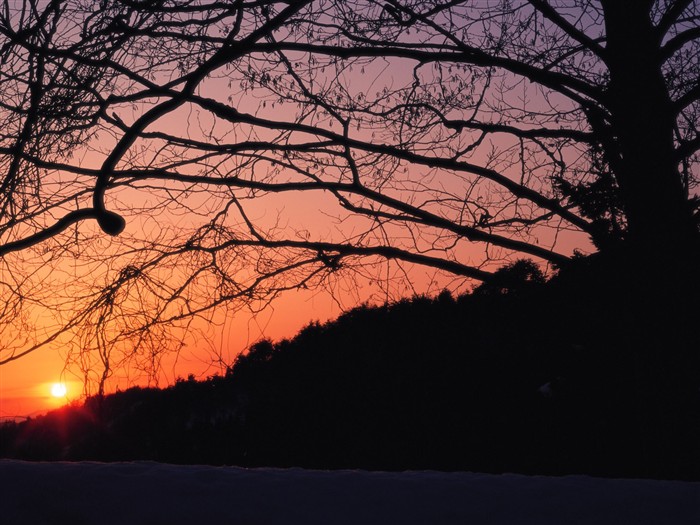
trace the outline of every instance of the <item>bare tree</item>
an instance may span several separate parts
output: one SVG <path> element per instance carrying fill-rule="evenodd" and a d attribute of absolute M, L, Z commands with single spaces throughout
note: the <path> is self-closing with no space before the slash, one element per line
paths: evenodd
<path fill-rule="evenodd" d="M 186 324 L 222 304 L 244 304 L 258 309 L 288 289 L 333 285 L 343 278 L 377 279 L 390 263 L 398 272 L 425 265 L 464 282 L 487 279 L 501 262 L 524 255 L 554 266 L 567 265 L 574 246 L 585 252 L 623 253 L 626 262 L 645 260 L 643 273 L 674 259 L 692 268 L 698 252 L 698 170 L 700 91 L 700 10 L 693 0 L 496 0 L 477 3 L 457 0 L 307 1 L 102 0 L 99 7 L 82 0 L 5 1 L 0 19 L 2 200 L 0 211 L 1 317 L 6 334 L 29 333 L 28 339 L 3 338 L 0 362 L 8 362 L 52 341 L 73 342 L 84 370 L 102 369 L 101 386 L 113 368 L 129 362 L 152 372 L 170 343 L 163 343 L 166 328 Z M 31 331 L 29 311 L 38 308 L 53 315 L 43 331 Z"/>

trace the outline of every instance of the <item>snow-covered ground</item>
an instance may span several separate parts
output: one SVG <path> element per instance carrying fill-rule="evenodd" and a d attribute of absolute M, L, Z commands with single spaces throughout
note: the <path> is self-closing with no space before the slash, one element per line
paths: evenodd
<path fill-rule="evenodd" d="M 428 472 L 378 473 L 355 471 L 326 471 L 259 469 L 199 466 L 177 466 L 148 462 L 103 464 L 97 463 L 33 463 L 4 460 L 0 462 L 0 522 L 7 525 L 42 524 L 89 525 L 266 524 L 338 525 L 343 524 L 471 524 L 536 524 L 653 525 L 700 524 L 700 483 L 599 479 L 581 476 L 568 476 L 563 478 Z"/>

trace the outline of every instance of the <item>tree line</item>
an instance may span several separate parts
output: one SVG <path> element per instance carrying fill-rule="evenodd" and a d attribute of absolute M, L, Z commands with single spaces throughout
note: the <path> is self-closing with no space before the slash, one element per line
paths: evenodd
<path fill-rule="evenodd" d="M 200 381 L 190 376 L 165 389 L 137 388 L 87 400 L 84 405 L 64 408 L 25 422 L 4 425 L 0 431 L 3 456 L 37 460 L 147 460 L 251 466 L 400 470 L 427 469 L 560 475 L 577 473 L 601 476 L 700 479 L 698 408 L 700 395 L 686 392 L 684 404 L 669 407 L 678 397 L 669 390 L 664 397 L 641 398 L 636 353 L 619 351 L 626 335 L 594 304 L 570 300 L 573 292 L 584 298 L 579 280 L 562 276 L 546 283 L 536 264 L 520 261 L 500 271 L 496 285 L 483 285 L 455 299 L 448 291 L 435 298 L 420 297 L 382 306 L 360 306 L 328 323 L 310 323 L 292 339 L 277 341 L 262 340 L 249 348 L 226 374 Z M 657 370 L 653 381 L 662 381 L 665 370 Z"/>

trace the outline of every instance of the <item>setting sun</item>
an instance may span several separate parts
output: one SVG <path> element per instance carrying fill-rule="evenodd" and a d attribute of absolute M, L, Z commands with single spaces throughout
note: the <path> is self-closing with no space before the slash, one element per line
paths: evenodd
<path fill-rule="evenodd" d="M 52 396 L 57 398 L 61 398 L 65 397 L 67 393 L 67 389 L 65 384 L 63 383 L 54 383 L 51 387 L 51 394 Z"/>

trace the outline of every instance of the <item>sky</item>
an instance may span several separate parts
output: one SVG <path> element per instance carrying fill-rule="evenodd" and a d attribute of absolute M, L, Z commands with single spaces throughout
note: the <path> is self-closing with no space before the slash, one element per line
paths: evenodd
<path fill-rule="evenodd" d="M 339 316 L 342 307 L 327 293 L 292 291 L 264 311 L 255 315 L 245 312 L 238 312 L 215 327 L 200 327 L 210 334 L 208 341 L 196 338 L 176 356 L 170 356 L 169 362 L 164 364 L 160 386 L 171 383 L 178 377 L 186 377 L 190 374 L 202 378 L 225 371 L 214 360 L 213 352 L 220 352 L 227 363 L 232 363 L 238 353 L 262 338 L 280 339 L 292 336 L 311 321 L 324 321 Z M 65 368 L 64 357 L 59 348 L 49 346 L 0 367 L 0 419 L 12 419 L 38 415 L 67 403 L 80 401 L 83 393 L 83 383 L 80 377 Z M 123 389 L 147 382 L 143 379 L 134 381 L 119 376 L 110 385 L 110 390 Z M 55 383 L 63 383 L 66 387 L 66 398 L 55 398 L 50 391 Z"/>
<path fill-rule="evenodd" d="M 308 322 L 333 318 L 346 309 L 368 300 L 379 302 L 417 293 L 437 294 L 445 286 L 457 292 L 468 291 L 471 283 L 424 268 L 408 268 L 405 276 L 398 267 L 377 265 L 375 276 L 329 278 L 330 292 L 294 290 L 285 293 L 263 312 L 221 309 L 212 315 L 213 324 L 198 320 L 172 344 L 183 344 L 181 352 L 164 357 L 156 383 L 162 386 L 190 374 L 200 377 L 223 371 L 222 365 L 232 364 L 237 354 L 261 338 L 291 337 Z M 91 223 L 80 224 L 74 232 L 81 258 L 63 254 L 60 262 L 38 269 L 35 278 L 49 280 L 61 296 L 36 297 L 38 328 L 49 331 L 49 321 L 42 325 L 42 317 L 65 320 L 68 310 L 59 312 L 55 304 L 67 305 L 84 290 L 99 287 L 110 270 L 113 276 L 128 257 L 115 264 L 107 258 L 111 250 L 128 251 L 139 242 L 167 242 L 169 234 L 206 223 L 231 197 L 225 189 L 200 191 L 148 180 L 134 183 L 126 190 L 109 190 L 106 205 L 125 216 L 128 226 L 119 242 L 108 239 Z M 302 192 L 306 195 L 272 195 L 243 202 L 258 227 L 280 228 L 290 237 L 308 235 L 313 239 L 348 239 L 366 232 L 367 244 L 383 242 L 386 235 L 392 244 L 478 265 L 487 258 L 502 264 L 502 251 L 468 243 L 465 238 L 428 228 L 413 230 L 411 224 L 378 226 L 371 220 L 348 219 L 333 196 Z M 71 340 L 61 338 L 27 356 L 0 367 L 0 418 L 29 416 L 81 398 L 83 381 L 75 366 L 65 369 L 66 358 L 79 362 L 80 337 Z M 466 200 L 499 199 L 491 183 L 478 184 L 462 173 L 450 173 L 425 166 L 388 166 L 385 174 L 371 164 L 373 157 L 358 153 L 357 160 L 370 163 L 363 167 L 363 183 L 419 204 L 437 215 L 470 224 L 472 210 L 465 212 Z M 432 63 L 414 70 L 409 60 L 380 60 L 368 65 L 335 73 L 316 73 L 315 83 L 344 88 L 352 99 L 383 99 L 382 89 L 411 85 L 414 74 L 422 77 L 432 88 L 458 89 L 478 93 L 486 81 L 481 77 L 459 79 L 445 68 L 438 83 Z M 275 97 L 269 85 L 248 93 L 242 86 L 245 74 L 223 66 L 210 75 L 196 92 L 264 118 L 293 119 L 299 111 L 295 103 L 269 104 Z M 277 132 L 231 124 L 192 104 L 180 107 L 148 128 L 149 132 L 170 133 L 184 139 L 205 139 L 209 133 L 224 143 L 268 137 Z M 474 151 L 464 157 L 483 166 L 489 163 L 515 180 L 546 175 L 551 167 L 548 160 L 520 164 L 516 159 L 519 142 L 498 136 L 476 141 Z M 244 157 L 217 159 L 180 168 L 187 174 L 210 168 L 262 180 L 277 168 L 269 159 L 278 153 L 265 151 L 266 159 L 247 165 Z M 112 124 L 104 124 L 103 130 L 73 154 L 72 160 L 84 167 L 99 168 L 122 131 Z M 138 140 L 124 157 L 123 165 L 166 165 L 182 151 L 164 148 L 157 137 Z M 561 112 L 572 105 L 520 81 L 513 85 L 514 101 L 534 100 L 535 106 L 557 105 Z M 152 95 L 141 105 L 129 102 L 109 108 L 122 122 L 133 123 L 159 100 Z M 145 308 L 152 307 L 151 300 L 191 269 L 175 259 L 156 276 L 166 284 L 144 300 Z M 108 382 L 108 392 L 150 380 L 137 369 L 117 370 Z M 353 127 L 352 136 L 358 138 L 378 134 L 377 142 L 393 132 L 383 119 L 375 119 L 372 128 Z M 587 246 L 582 237 L 559 232 L 559 252 L 570 254 L 575 247 Z M 55 173 L 44 183 L 60 197 L 70 181 L 70 175 Z M 310 170 L 317 176 L 348 178 L 351 170 L 338 159 L 328 172 Z M 528 207 L 505 196 L 492 207 L 505 214 L 520 206 L 527 216 Z M 558 232 L 553 228 L 538 231 L 534 242 L 551 247 Z M 75 179 L 86 188 L 80 206 L 89 206 L 94 178 Z M 138 304 L 148 285 L 142 283 L 123 304 L 128 308 Z M 472 130 L 454 139 L 461 150 L 480 134 Z M 52 384 L 66 383 L 66 398 L 51 397 Z M 167 63 L 152 76 L 178 74 L 174 64 Z M 251 269 L 238 268 L 235 254 L 228 258 L 234 277 Z M 309 180 L 298 174 L 282 172 L 277 180 Z M 482 105 L 500 106 L 499 92 Z M 205 301 L 195 288 L 189 297 L 189 302 Z M 331 119 L 321 111 L 315 111 L 326 127 Z M 300 60 L 303 75 L 305 57 L 292 54 L 290 60 Z M 429 143 L 431 148 L 449 148 L 441 141 Z M 240 216 L 224 225 L 241 227 Z M 296 136 L 290 142 L 309 140 L 309 135 Z M 269 67 L 264 59 L 251 67 Z M 491 154 L 501 147 L 503 158 Z M 389 173 L 393 176 L 390 182 L 380 182 Z M 507 77 L 488 81 L 507 83 Z M 235 171 L 240 164 L 251 171 Z M 581 155 L 575 147 L 568 155 Z M 523 119 L 521 110 L 512 113 Z"/>
<path fill-rule="evenodd" d="M 151 384 L 166 386 L 191 374 L 198 378 L 225 373 L 225 365 L 231 365 L 238 354 L 260 339 L 267 338 L 274 340 L 293 337 L 298 331 L 311 322 L 332 320 L 348 309 L 367 301 L 376 303 L 396 297 L 375 283 L 340 283 L 331 290 L 288 290 L 260 312 L 221 309 L 213 323 L 202 322 L 194 324 L 190 333 L 185 336 L 186 344 L 178 354 L 168 355 L 161 366 L 161 371 L 156 383 L 150 383 L 147 377 L 132 370 L 117 370 L 114 377 L 108 382 L 108 391 L 123 390 L 131 386 Z M 75 369 L 66 369 L 66 351 L 58 344 L 51 344 L 10 363 L 0 366 L 0 419 L 19 419 L 39 415 L 68 403 L 81 401 L 84 393 L 82 378 Z M 413 268 L 411 284 L 418 291 L 427 290 L 436 295 L 448 283 L 431 268 Z M 52 388 L 56 383 L 66 385 L 66 396 L 58 398 L 52 395 Z M 412 296 L 412 289 L 405 289 L 401 295 Z"/>

